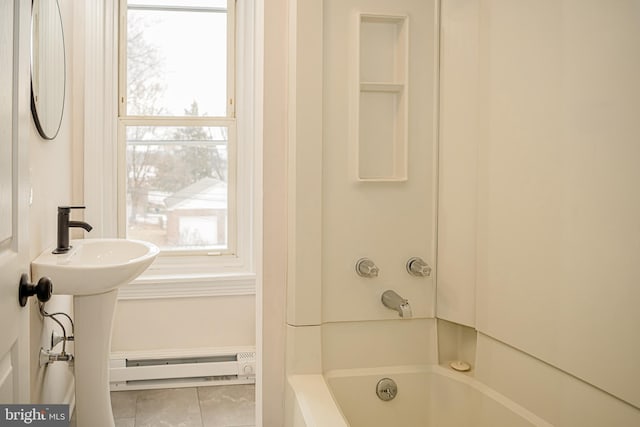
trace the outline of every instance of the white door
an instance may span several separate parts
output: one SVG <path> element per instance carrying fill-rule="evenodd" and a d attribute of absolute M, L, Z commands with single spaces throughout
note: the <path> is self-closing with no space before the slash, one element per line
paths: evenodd
<path fill-rule="evenodd" d="M 29 403 L 29 352 L 28 307 L 20 307 L 18 300 L 18 285 L 22 274 L 28 272 L 28 245 L 27 226 L 28 192 L 27 155 L 29 116 L 29 1 L 20 0 L 0 1 L 0 403 Z"/>

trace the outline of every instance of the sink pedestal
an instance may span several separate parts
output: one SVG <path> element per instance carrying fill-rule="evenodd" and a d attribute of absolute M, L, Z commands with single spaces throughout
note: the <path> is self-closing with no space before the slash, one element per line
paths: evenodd
<path fill-rule="evenodd" d="M 74 348 L 75 358 L 74 362 L 76 397 L 76 417 L 78 426 L 105 427 L 115 427 L 111 405 L 109 379 L 109 360 L 112 328 L 118 291 L 115 289 L 105 293 L 92 295 L 74 296 L 75 337 L 74 342 Z"/>

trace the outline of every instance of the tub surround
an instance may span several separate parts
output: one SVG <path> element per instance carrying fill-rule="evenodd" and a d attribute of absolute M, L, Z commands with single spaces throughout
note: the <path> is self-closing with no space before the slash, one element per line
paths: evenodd
<path fill-rule="evenodd" d="M 437 328 L 435 320 L 425 319 L 416 323 L 416 330 L 402 331 L 403 320 L 330 324 L 314 327 L 288 327 L 287 399 L 287 427 L 312 426 L 333 426 L 342 424 L 322 424 L 323 417 L 316 414 L 343 413 L 354 427 L 361 425 L 373 426 L 361 409 L 354 409 L 353 419 L 349 419 L 349 409 L 343 408 L 343 404 L 350 405 L 370 398 L 376 405 L 375 383 L 384 376 L 397 380 L 397 374 L 434 372 L 454 381 L 437 392 L 428 387 L 418 393 L 422 398 L 432 395 L 427 390 L 449 396 L 452 400 L 420 400 L 421 404 L 402 408 L 381 406 L 378 418 L 394 416 L 399 412 L 426 419 L 424 425 L 445 426 L 479 425 L 459 416 L 471 415 L 454 402 L 465 402 L 472 406 L 487 398 L 506 417 L 504 425 L 491 418 L 485 420 L 487 426 L 543 426 L 547 425 L 593 427 L 608 425 L 631 427 L 640 424 L 640 410 L 609 394 L 536 358 L 467 327 L 439 320 Z M 368 386 L 354 394 L 335 392 L 332 388 L 332 379 L 339 378 L 349 384 L 354 377 L 373 375 Z M 451 360 L 464 360 L 471 364 L 471 372 L 456 372 L 448 366 Z M 376 346 L 385 341 L 384 351 L 376 351 Z M 407 390 L 399 385 L 399 396 Z M 334 400 L 327 400 L 326 395 L 333 396 Z M 421 336 L 423 330 L 432 332 Z"/>
<path fill-rule="evenodd" d="M 416 276 L 407 271 L 407 261 L 421 257 L 430 266 L 435 266 L 435 174 L 436 168 L 435 121 L 438 30 L 434 24 L 438 15 L 436 2 L 368 0 L 307 2 L 295 0 L 290 2 L 289 91 L 289 162 L 287 316 L 287 370 L 291 374 L 337 368 L 398 364 L 397 359 L 412 363 L 437 362 L 436 349 L 428 343 L 435 338 L 435 275 Z M 358 116 L 356 105 L 363 89 L 367 92 L 400 87 L 408 125 L 399 141 L 406 146 L 407 162 L 403 170 L 389 173 L 402 179 L 391 179 L 384 182 L 359 175 L 359 164 L 354 157 L 358 149 L 353 126 Z M 398 313 L 385 307 L 381 301 L 382 294 L 390 288 L 408 300 L 413 318 L 399 320 Z M 372 67 L 371 47 L 378 40 L 385 43 L 385 58 L 404 51 L 396 71 L 383 60 L 383 68 Z M 362 258 L 374 260 L 379 273 L 368 278 L 357 274 L 356 263 Z M 396 31 L 400 31 L 410 46 L 419 46 L 420 55 L 410 55 L 411 51 L 394 44 Z M 361 82 L 383 83 L 362 86 Z M 401 85 L 384 85 L 397 80 Z"/>
<path fill-rule="evenodd" d="M 436 26 L 437 6 L 436 1 L 396 0 L 323 0 L 322 5 L 322 54 L 323 67 L 320 71 L 322 80 L 322 153 L 320 161 L 322 168 L 321 231 L 321 322 L 353 322 L 397 319 L 399 314 L 380 303 L 383 292 L 391 289 L 408 301 L 414 319 L 435 317 L 435 272 L 429 277 L 415 277 L 406 270 L 407 261 L 419 256 L 429 265 L 435 265 L 436 129 L 435 122 L 438 30 Z M 355 270 L 356 261 L 365 257 L 373 260 L 379 269 L 378 276 L 370 278 L 358 276 Z M 296 140 L 296 146 L 307 145 L 308 141 Z M 406 167 L 398 165 L 406 155 Z M 380 111 L 391 111 L 393 119 Z"/>
<path fill-rule="evenodd" d="M 640 408 L 640 383 L 629 379 L 640 378 L 640 341 L 628 338 L 638 335 L 640 316 L 636 303 L 640 298 L 635 257 L 640 251 L 640 231 L 636 224 L 640 213 L 640 197 L 635 185 L 640 179 L 640 170 L 632 159 L 640 158 L 640 124 L 631 112 L 640 110 L 640 84 L 635 77 L 640 71 L 640 28 L 637 24 L 638 8 L 630 3 L 608 4 L 596 1 L 565 0 L 553 3 L 447 0 L 442 2 L 440 176 L 438 236 L 438 317 L 471 326 L 486 335 L 515 348 Z M 593 28 L 607 28 L 602 34 L 593 32 Z"/>
<path fill-rule="evenodd" d="M 340 322 L 323 324 L 321 328 L 322 367 L 324 372 L 329 370 L 402 365 L 433 364 L 438 364 L 436 341 L 437 337 L 436 324 L 435 319 L 421 319 L 399 320 L 389 320 L 354 322 Z"/>
<path fill-rule="evenodd" d="M 477 355 L 474 375 L 476 379 L 521 405 L 556 426 L 585 427 L 617 426 L 631 427 L 640 425 L 640 409 L 629 404 L 610 394 L 606 393 L 590 384 L 547 363 L 479 332 L 477 340 Z"/>
<path fill-rule="evenodd" d="M 632 257 L 640 251 L 635 219 L 640 216 L 640 200 L 632 186 L 640 177 L 631 159 L 640 157 L 636 141 L 640 128 L 629 112 L 639 111 L 640 85 L 632 76 L 640 73 L 640 30 L 633 24 L 638 12 L 629 2 L 613 8 L 596 1 L 565 0 L 554 3 L 442 0 L 440 9 L 425 3 L 409 14 L 409 37 L 419 31 L 421 43 L 409 43 L 409 82 L 415 91 L 414 68 L 437 89 L 419 91 L 422 104 L 408 105 L 409 122 L 421 136 L 417 145 L 410 129 L 408 179 L 405 184 L 351 181 L 351 119 L 353 75 L 358 15 L 405 16 L 412 3 L 377 0 L 291 2 L 290 126 L 296 131 L 290 135 L 289 266 L 288 289 L 288 378 L 300 374 L 321 375 L 337 369 L 398 366 L 413 358 L 420 364 L 445 366 L 449 360 L 465 360 L 473 369 L 465 376 L 474 378 L 553 425 L 599 426 L 608 418 L 625 427 L 640 424 L 640 387 L 628 379 L 639 377 L 640 342 L 628 338 L 636 335 L 640 317 L 633 303 L 637 298 Z M 431 265 L 435 255 L 435 185 L 438 191 L 438 261 L 430 280 L 402 275 L 395 268 L 420 255 Z M 390 288 L 409 300 L 415 318 L 407 322 L 379 304 L 380 294 Z M 357 277 L 353 265 L 364 256 L 373 260 L 380 269 L 376 278 Z M 437 123 L 438 149 L 428 136 L 430 123 Z M 433 59 L 423 40 L 434 41 L 440 63 Z M 426 104 L 429 98 L 439 100 L 437 111 Z M 436 318 L 451 321 L 436 328 Z M 600 34 L 591 30 L 605 27 L 611 31 Z M 319 348 L 323 358 L 309 357 Z M 323 130 L 307 136 L 306 129 Z M 316 28 L 311 34 L 298 28 Z M 420 119 L 410 115 L 421 110 Z"/>

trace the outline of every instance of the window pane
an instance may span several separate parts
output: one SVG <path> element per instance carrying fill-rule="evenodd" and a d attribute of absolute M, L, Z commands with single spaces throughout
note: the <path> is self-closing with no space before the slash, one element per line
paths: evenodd
<path fill-rule="evenodd" d="M 127 237 L 153 242 L 164 250 L 228 250 L 228 127 L 208 127 L 130 126 L 126 128 L 127 146 Z"/>
<path fill-rule="evenodd" d="M 159 0 L 151 1 L 137 0 L 128 2 L 127 49 L 127 115 L 199 116 L 227 116 L 227 24 L 226 1 L 205 1 L 201 0 L 179 1 Z M 196 109 L 191 108 L 195 103 Z"/>

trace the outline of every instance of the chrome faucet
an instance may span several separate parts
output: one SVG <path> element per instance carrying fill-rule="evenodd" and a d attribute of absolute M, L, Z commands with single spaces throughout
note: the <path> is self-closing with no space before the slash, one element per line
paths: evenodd
<path fill-rule="evenodd" d="M 403 298 L 394 291 L 392 290 L 386 290 L 382 295 L 381 300 L 384 306 L 390 309 L 397 311 L 402 318 L 412 318 L 412 313 L 411 308 L 408 300 Z"/>
<path fill-rule="evenodd" d="M 67 253 L 72 248 L 69 244 L 69 227 L 77 227 L 82 228 L 88 232 L 92 230 L 92 226 L 85 222 L 79 221 L 70 221 L 69 218 L 71 209 L 85 209 L 85 206 L 62 206 L 58 208 L 57 238 L 57 246 L 53 253 L 56 254 Z"/>

